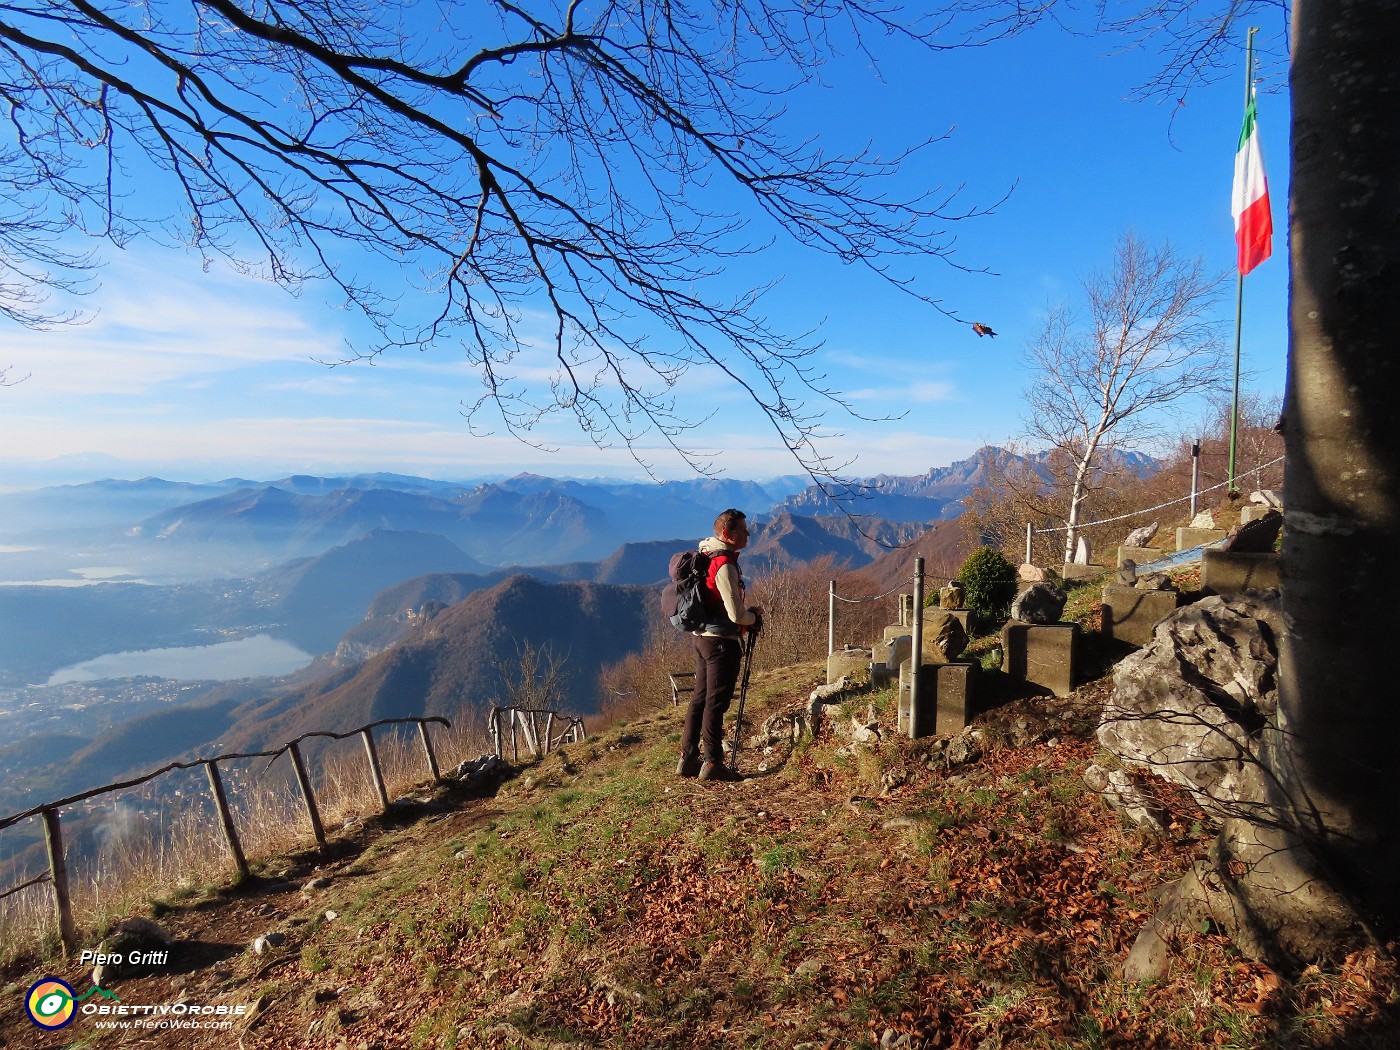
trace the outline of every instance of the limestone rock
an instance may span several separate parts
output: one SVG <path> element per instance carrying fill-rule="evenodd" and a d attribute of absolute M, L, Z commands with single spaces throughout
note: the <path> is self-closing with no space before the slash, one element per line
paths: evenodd
<path fill-rule="evenodd" d="M 1264 516 L 1253 521 L 1243 523 L 1232 529 L 1223 547 L 1226 551 L 1242 553 L 1272 553 L 1283 524 L 1283 516 L 1279 511 L 1271 509 Z"/>
<path fill-rule="evenodd" d="M 1132 530 L 1123 541 L 1123 545 L 1129 547 L 1145 547 L 1158 531 L 1159 522 L 1155 521 L 1148 525 Z"/>
<path fill-rule="evenodd" d="M 1190 522 L 1189 528 L 1194 529 L 1212 529 L 1216 528 L 1216 524 L 1213 512 L 1208 508 L 1197 513 Z"/>
<path fill-rule="evenodd" d="M 1282 500 L 1274 490 L 1257 490 L 1249 495 L 1249 503 L 1260 505 L 1282 510 L 1283 506 Z"/>
<path fill-rule="evenodd" d="M 1017 568 L 1017 577 L 1019 581 L 1026 583 L 1032 583 L 1045 582 L 1047 579 L 1047 574 L 1045 570 L 1029 563 L 1024 563 Z"/>
<path fill-rule="evenodd" d="M 1137 569 L 1136 562 L 1132 559 L 1125 559 L 1117 570 L 1117 577 L 1118 583 L 1124 586 L 1134 586 L 1137 581 Z"/>
<path fill-rule="evenodd" d="M 958 580 L 951 580 L 947 586 L 939 590 L 939 607 L 946 610 L 960 610 L 965 608 L 965 591 L 963 585 Z"/>
<path fill-rule="evenodd" d="M 925 662 L 936 663 L 946 663 L 958 657 L 966 647 L 968 640 L 966 632 L 959 620 L 945 611 L 926 618 L 923 630 L 923 658 Z"/>
<path fill-rule="evenodd" d="M 1091 546 L 1087 537 L 1079 536 L 1076 541 L 1075 549 L 1073 557 L 1073 564 L 1080 565 L 1087 565 L 1091 564 Z"/>
<path fill-rule="evenodd" d="M 130 962 L 131 957 L 168 948 L 175 942 L 173 936 L 156 923 L 142 917 L 125 917 L 114 924 L 96 948 L 98 955 L 110 957 L 117 961 L 97 964 L 92 973 L 93 985 L 109 984 L 116 979 L 141 970 L 141 966 Z"/>
<path fill-rule="evenodd" d="M 1097 734 L 1100 744 L 1126 764 L 1146 769 L 1187 788 L 1206 811 L 1221 818 L 1263 798 L 1263 775 L 1257 760 L 1262 735 L 1276 717 L 1277 638 L 1283 631 L 1276 596 L 1212 597 L 1180 609 L 1157 624 L 1151 643 L 1119 663 L 1114 673 L 1114 687 Z"/>
<path fill-rule="evenodd" d="M 473 760 L 465 760 L 457 766 L 452 775 L 456 779 L 486 788 L 493 786 L 508 778 L 511 772 L 511 766 L 493 754 L 487 754 Z"/>
<path fill-rule="evenodd" d="M 949 768 L 974 762 L 982 756 L 983 752 L 981 731 L 970 727 L 950 740 L 943 756 L 946 764 Z"/>
<path fill-rule="evenodd" d="M 1010 612 L 1012 618 L 1025 623 L 1038 624 L 1052 624 L 1059 623 L 1066 603 L 1066 596 L 1063 591 L 1049 583 L 1035 583 L 1019 593 L 1012 604 Z"/>
<path fill-rule="evenodd" d="M 1111 806 L 1141 828 L 1156 834 L 1164 834 L 1170 819 L 1161 807 L 1137 785 L 1126 771 L 1121 769 L 1107 770 L 1097 765 L 1090 765 L 1083 775 L 1084 782 Z"/>

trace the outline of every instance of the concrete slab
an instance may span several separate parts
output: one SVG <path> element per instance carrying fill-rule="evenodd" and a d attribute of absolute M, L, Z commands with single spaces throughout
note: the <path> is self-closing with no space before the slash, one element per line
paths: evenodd
<path fill-rule="evenodd" d="M 845 647 L 834 651 L 828 656 L 826 684 L 832 684 L 844 676 L 862 680 L 868 675 L 872 659 L 871 650 L 849 647 Z"/>
<path fill-rule="evenodd" d="M 1076 680 L 1079 628 L 1077 623 L 1034 625 L 1010 620 L 1003 628 L 1002 639 L 1004 654 L 1003 670 L 1012 678 L 1045 688 L 1057 696 L 1067 696 L 1072 690 Z"/>
<path fill-rule="evenodd" d="M 1250 504 L 1240 507 L 1240 519 L 1241 523 L 1246 523 L 1264 518 L 1273 508 L 1268 506 L 1255 504 Z"/>
<path fill-rule="evenodd" d="M 1061 578 L 1065 580 L 1075 580 L 1093 577 L 1109 571 L 1107 567 L 1093 564 L 1063 563 Z"/>
<path fill-rule="evenodd" d="M 1110 583 L 1103 588 L 1102 632 L 1106 637 L 1140 647 L 1150 642 L 1155 624 L 1179 608 L 1180 596 L 1177 592 L 1140 589 Z"/>
<path fill-rule="evenodd" d="M 1176 547 L 1178 551 L 1185 550 L 1223 539 L 1228 535 L 1227 530 L 1211 529 L 1198 529 L 1186 527 L 1178 527 L 1176 531 Z"/>
<path fill-rule="evenodd" d="M 1275 553 L 1245 553 L 1211 550 L 1203 552 L 1202 569 L 1202 589 L 1208 593 L 1227 595 L 1237 594 L 1245 590 L 1256 590 L 1280 587 L 1280 556 Z"/>

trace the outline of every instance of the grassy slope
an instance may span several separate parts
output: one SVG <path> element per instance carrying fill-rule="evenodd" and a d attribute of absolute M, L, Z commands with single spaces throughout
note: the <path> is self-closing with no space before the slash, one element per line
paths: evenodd
<path fill-rule="evenodd" d="M 257 1015 L 235 1033 L 140 1033 L 141 1046 L 348 1047 L 836 1047 L 886 1045 L 969 1048 L 1383 1046 L 1395 1019 L 1390 973 L 1369 954 L 1290 983 L 1233 955 L 1226 940 L 1209 930 L 1181 937 L 1167 980 L 1149 987 L 1129 987 L 1118 976 L 1126 952 L 1153 907 L 1153 892 L 1201 854 L 1206 834 L 1177 798 L 1172 839 L 1153 838 L 1127 828 L 1079 779 L 1096 749 L 1079 734 L 1076 704 L 1017 701 L 987 719 L 984 758 L 952 770 L 940 769 L 927 741 L 890 740 L 873 748 L 849 746 L 833 729 L 873 706 L 883 726 L 892 722 L 889 693 L 853 699 L 830 716 L 815 742 L 746 757 L 743 784 L 707 785 L 673 776 L 680 713 L 667 707 L 528 768 L 490 799 L 444 798 L 452 805 L 318 863 L 330 886 L 298 893 L 314 862 L 305 858 L 275 864 L 254 888 L 169 912 L 160 920 L 187 942 L 200 942 L 209 960 L 178 975 L 158 974 L 116 986 L 126 1001 L 258 1003 Z M 756 718 L 799 707 L 821 671 L 809 665 L 757 677 L 749 708 Z M 10 1047 L 58 1044 L 27 1028 L 6 994 L 0 1016 Z M 79 1046 L 137 1045 L 138 1033 L 99 1036 L 82 1017 L 67 1031 Z M 238 950 L 273 928 L 289 939 L 270 956 Z M 1018 747 L 1006 743 L 1018 733 L 1043 739 Z"/>

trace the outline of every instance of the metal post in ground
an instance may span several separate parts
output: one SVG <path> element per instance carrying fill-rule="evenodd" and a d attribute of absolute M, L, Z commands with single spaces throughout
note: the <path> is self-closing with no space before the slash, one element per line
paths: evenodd
<path fill-rule="evenodd" d="M 912 621 L 911 657 L 909 737 L 914 740 L 920 736 L 921 727 L 918 718 L 918 705 L 920 674 L 923 650 L 924 561 L 923 557 L 916 557 L 915 564 Z"/>
<path fill-rule="evenodd" d="M 835 636 L 834 625 L 836 599 L 835 598 L 835 581 L 830 579 L 828 594 L 828 654 L 829 658 L 834 652 L 834 640 Z"/>
<path fill-rule="evenodd" d="M 1190 497 L 1190 514 L 1193 520 L 1198 510 L 1200 451 L 1200 442 L 1193 442 L 1192 453 L 1191 492 Z"/>

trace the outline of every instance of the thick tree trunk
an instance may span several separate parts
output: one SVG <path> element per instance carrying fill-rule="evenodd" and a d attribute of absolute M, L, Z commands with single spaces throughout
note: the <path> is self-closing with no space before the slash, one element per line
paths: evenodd
<path fill-rule="evenodd" d="M 1286 629 L 1281 640 L 1280 719 L 1285 741 L 1282 774 L 1304 836 L 1332 881 L 1384 935 L 1400 931 L 1400 897 L 1394 890 L 1400 866 L 1400 667 L 1392 658 L 1400 638 L 1400 405 L 1400 66 L 1394 51 L 1400 36 L 1400 4 L 1392 0 L 1299 0 L 1294 4 L 1293 119 L 1290 218 L 1290 341 L 1286 411 L 1285 531 L 1282 599 Z"/>

